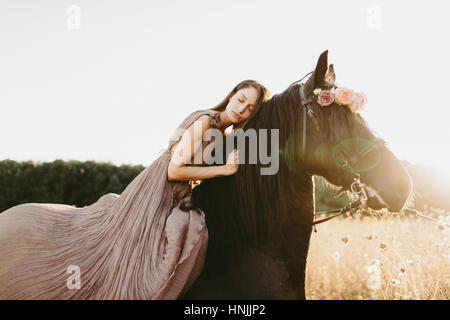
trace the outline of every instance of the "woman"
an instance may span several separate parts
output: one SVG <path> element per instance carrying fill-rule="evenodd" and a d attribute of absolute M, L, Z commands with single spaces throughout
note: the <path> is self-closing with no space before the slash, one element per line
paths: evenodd
<path fill-rule="evenodd" d="M 246 80 L 237 85 L 216 108 L 193 112 L 180 125 L 164 153 L 136 177 L 120 195 L 112 193 L 103 196 L 95 203 L 85 208 L 75 208 L 66 204 L 30 203 L 14 206 L 0 214 L 0 299 L 174 299 L 186 292 L 200 274 L 206 252 L 208 237 L 203 211 L 190 205 L 190 180 L 198 180 L 233 174 L 237 171 L 236 151 L 230 155 L 225 165 L 188 165 L 198 150 L 206 154 L 212 143 L 202 136 L 210 127 L 224 131 L 227 126 L 241 127 L 256 113 L 260 105 L 268 96 L 267 88 L 252 80 Z M 196 124 L 202 127 L 201 134 L 195 128 Z"/>

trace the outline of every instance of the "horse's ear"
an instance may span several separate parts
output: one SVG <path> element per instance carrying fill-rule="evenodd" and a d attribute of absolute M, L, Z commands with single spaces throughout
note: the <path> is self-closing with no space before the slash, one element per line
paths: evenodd
<path fill-rule="evenodd" d="M 334 67 L 332 63 L 329 67 L 327 72 L 325 76 L 325 81 L 329 84 L 330 84 L 334 85 L 335 83 L 336 75 L 335 77 Z"/>
<path fill-rule="evenodd" d="M 325 78 L 328 68 L 328 50 L 325 50 L 320 56 L 317 63 L 316 68 L 314 72 L 314 84 L 315 88 L 319 88 L 320 87 L 324 84 Z"/>
<path fill-rule="evenodd" d="M 322 87 L 326 82 L 325 78 L 327 74 L 328 68 L 328 49 L 321 54 L 319 58 L 315 69 L 313 73 L 306 83 L 305 84 L 305 92 L 307 95 L 311 93 L 314 89 Z M 333 70 L 333 74 L 334 76 L 334 72 Z"/>

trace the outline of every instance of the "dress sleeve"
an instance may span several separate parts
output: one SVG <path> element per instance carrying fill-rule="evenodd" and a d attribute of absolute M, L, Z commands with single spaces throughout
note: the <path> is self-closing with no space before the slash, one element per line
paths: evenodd
<path fill-rule="evenodd" d="M 180 140 L 182 135 L 187 128 L 196 120 L 201 116 L 206 114 L 210 116 L 210 126 L 217 129 L 220 122 L 220 111 L 211 110 L 207 109 L 208 110 L 199 110 L 192 113 L 186 118 L 176 130 L 171 139 L 170 137 L 168 150 L 174 150 L 176 146 Z"/>

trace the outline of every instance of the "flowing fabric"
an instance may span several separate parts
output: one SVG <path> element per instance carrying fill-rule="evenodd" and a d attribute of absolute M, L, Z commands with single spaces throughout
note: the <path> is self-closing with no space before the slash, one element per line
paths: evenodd
<path fill-rule="evenodd" d="M 187 209 L 181 205 L 189 201 L 191 188 L 188 182 L 172 182 L 167 180 L 167 170 L 171 155 L 182 134 L 196 119 L 205 114 L 210 116 L 212 127 L 216 127 L 220 120 L 220 112 L 211 110 L 199 110 L 190 114 L 179 126 L 162 155 L 139 174 L 120 195 L 111 193 L 105 195 L 92 205 L 82 208 L 77 208 L 64 204 L 40 203 L 28 203 L 15 206 L 0 214 L 0 299 L 176 299 L 185 293 L 201 273 L 206 253 L 208 238 L 204 212 L 194 206 Z M 212 143 L 204 140 L 202 152 L 209 153 Z"/>

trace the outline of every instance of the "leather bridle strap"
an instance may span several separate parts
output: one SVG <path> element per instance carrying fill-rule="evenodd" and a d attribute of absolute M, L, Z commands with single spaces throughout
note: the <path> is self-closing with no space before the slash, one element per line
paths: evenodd
<path fill-rule="evenodd" d="M 304 91 L 304 85 L 303 85 L 299 88 L 299 92 L 301 104 L 304 107 L 303 112 L 303 124 L 302 145 L 302 159 L 306 158 L 305 157 L 306 139 L 307 117 L 307 112 L 310 112 L 309 106 L 312 102 L 312 98 L 311 97 L 307 97 Z"/>
<path fill-rule="evenodd" d="M 350 160 L 348 160 L 343 157 L 343 166 L 348 167 L 352 172 L 356 174 L 357 173 L 353 168 L 354 165 L 370 153 L 376 147 L 381 144 L 385 144 L 385 140 L 380 138 L 377 138 L 373 141 L 355 156 L 350 157 Z"/>

